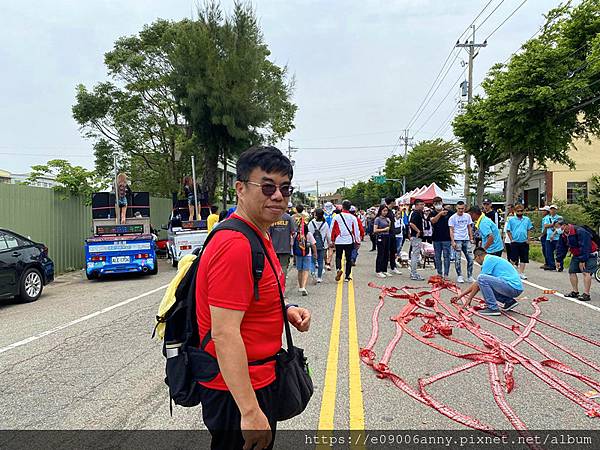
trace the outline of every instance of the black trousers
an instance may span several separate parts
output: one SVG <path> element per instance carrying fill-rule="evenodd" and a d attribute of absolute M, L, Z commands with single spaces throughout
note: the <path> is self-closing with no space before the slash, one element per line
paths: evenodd
<path fill-rule="evenodd" d="M 222 391 L 200 387 L 203 420 L 212 437 L 211 450 L 242 450 L 244 441 L 241 431 L 241 414 L 233 397 L 229 391 Z M 276 390 L 276 381 L 267 386 L 255 392 L 259 405 L 269 422 L 274 439 L 268 449 L 273 449 L 277 422 L 275 418 Z"/>
<path fill-rule="evenodd" d="M 389 245 L 390 247 L 390 240 L 388 234 L 377 236 L 377 246 L 376 269 L 376 273 L 387 272 L 388 259 L 390 254 Z"/>
<path fill-rule="evenodd" d="M 335 244 L 336 256 L 336 270 L 340 270 L 342 266 L 342 255 L 345 254 L 346 265 L 345 270 L 345 277 L 350 278 L 352 267 L 352 259 L 351 259 L 353 248 L 354 250 L 354 244 Z"/>
<path fill-rule="evenodd" d="M 389 261 L 390 269 L 392 270 L 396 269 L 396 238 L 394 234 L 389 234 L 388 240 L 389 240 L 388 244 L 389 248 L 388 253 L 389 251 Z"/>
<path fill-rule="evenodd" d="M 370 238 L 372 245 L 371 251 L 376 249 L 376 237 L 375 233 L 370 233 Z"/>

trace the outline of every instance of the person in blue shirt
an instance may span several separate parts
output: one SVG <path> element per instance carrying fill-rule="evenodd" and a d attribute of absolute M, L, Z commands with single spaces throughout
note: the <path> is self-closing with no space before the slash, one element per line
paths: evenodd
<path fill-rule="evenodd" d="M 554 223 L 558 220 L 563 218 L 557 214 L 557 205 L 550 205 L 550 214 L 544 217 L 542 223 L 543 226 L 546 231 L 546 257 L 548 266 L 543 269 L 546 270 L 563 272 L 563 266 L 561 263 L 558 268 L 556 268 L 555 257 L 559 236 L 554 233 Z"/>
<path fill-rule="evenodd" d="M 521 279 L 515 267 L 508 261 L 501 257 L 489 254 L 483 248 L 479 247 L 474 250 L 474 257 L 476 262 L 481 265 L 481 272 L 477 280 L 468 288 L 455 297 L 456 301 L 465 296 L 467 296 L 467 307 L 480 290 L 486 303 L 486 308 L 479 311 L 479 314 L 489 316 L 499 316 L 501 313 L 498 305 L 498 301 L 503 304 L 502 310 L 509 311 L 515 308 L 519 303 L 514 299 L 523 293 L 523 287 Z"/>
<path fill-rule="evenodd" d="M 499 230 L 496 224 L 484 214 L 483 214 L 481 209 L 477 206 L 472 206 L 469 212 L 475 227 L 479 232 L 481 239 L 481 245 L 487 253 L 497 256 L 501 256 L 504 249 L 504 247 Z"/>
<path fill-rule="evenodd" d="M 528 278 L 524 273 L 526 265 L 529 261 L 529 248 L 530 230 L 534 229 L 530 219 L 524 215 L 524 205 L 518 204 L 514 209 L 516 215 L 510 218 L 506 228 L 508 237 L 510 240 L 510 253 L 509 257 L 511 261 L 518 269 L 520 278 L 524 280 Z"/>
<path fill-rule="evenodd" d="M 542 249 L 542 254 L 544 258 L 544 264 L 539 268 L 545 269 L 550 267 L 547 255 L 547 241 L 546 230 L 544 225 L 544 221 L 546 217 L 550 214 L 550 207 L 547 205 L 538 210 L 542 211 L 542 215 L 540 232 L 541 232 L 540 236 L 540 240 Z"/>

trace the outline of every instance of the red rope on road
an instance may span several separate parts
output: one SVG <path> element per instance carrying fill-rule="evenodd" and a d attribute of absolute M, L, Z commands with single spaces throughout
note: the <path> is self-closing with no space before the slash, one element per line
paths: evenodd
<path fill-rule="evenodd" d="M 577 390 L 549 369 L 570 376 L 595 389 L 600 390 L 600 382 L 576 370 L 552 355 L 540 345 L 531 340 L 531 334 L 535 335 L 598 372 L 600 367 L 574 351 L 550 338 L 535 328 L 539 323 L 595 346 L 600 346 L 599 342 L 572 332 L 540 318 L 542 310 L 539 304 L 548 300 L 545 296 L 531 300 L 534 311 L 532 315 L 517 313 L 529 319 L 526 324 L 503 312 L 504 316 L 514 322 L 512 326 L 482 315 L 478 311 L 484 308 L 485 303 L 477 297 L 478 304 L 472 307 L 455 302 L 445 303 L 442 298 L 442 292 L 458 293 L 459 289 L 453 284 L 436 277 L 430 277 L 431 290 L 425 290 L 412 286 L 394 287 L 381 287 L 370 282 L 369 287 L 380 289 L 379 301 L 372 314 L 372 332 L 368 344 L 360 350 L 360 359 L 382 379 L 388 379 L 404 393 L 462 425 L 496 435 L 496 428 L 458 411 L 436 399 L 425 390 L 431 384 L 486 363 L 491 390 L 496 403 L 511 425 L 523 436 L 528 436 L 527 427 L 511 407 L 505 397 L 515 389 L 513 372 L 517 366 L 521 366 L 574 403 L 582 407 L 588 417 L 600 417 L 600 405 Z M 431 348 L 464 361 L 463 365 L 418 380 L 418 390 L 389 369 L 389 362 L 395 349 L 405 334 Z M 376 363 L 376 355 L 373 350 L 379 338 L 379 319 L 387 297 L 405 302 L 398 314 L 390 319 L 395 322 L 396 333 L 387 346 L 380 361 Z M 479 318 L 513 332 L 516 336 L 512 342 L 505 342 L 473 319 Z M 534 360 L 516 348 L 524 341 L 545 358 L 541 361 Z M 443 346 L 434 340 L 441 337 L 446 341 L 471 349 L 472 353 L 462 353 Z M 452 335 L 455 330 L 480 340 L 481 345 L 477 345 Z M 416 330 L 412 325 L 416 319 L 421 324 Z M 499 365 L 503 365 L 502 378 L 499 372 Z"/>

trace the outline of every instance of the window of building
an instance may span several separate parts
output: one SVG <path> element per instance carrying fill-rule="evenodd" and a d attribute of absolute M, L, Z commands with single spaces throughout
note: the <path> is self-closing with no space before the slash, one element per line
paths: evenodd
<path fill-rule="evenodd" d="M 567 182 L 567 203 L 572 204 L 577 203 L 578 199 L 581 197 L 587 198 L 588 194 L 588 187 L 587 182 Z"/>

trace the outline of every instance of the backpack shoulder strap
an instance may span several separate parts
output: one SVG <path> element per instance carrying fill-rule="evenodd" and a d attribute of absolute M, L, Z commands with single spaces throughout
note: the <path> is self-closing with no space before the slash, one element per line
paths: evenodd
<path fill-rule="evenodd" d="M 259 299 L 258 286 L 259 282 L 262 277 L 264 269 L 265 254 L 259 237 L 252 227 L 251 227 L 243 221 L 234 217 L 222 222 L 214 231 L 228 230 L 240 232 L 247 238 L 251 246 L 252 262 L 252 268 L 254 283 L 254 295 L 257 300 Z"/>

